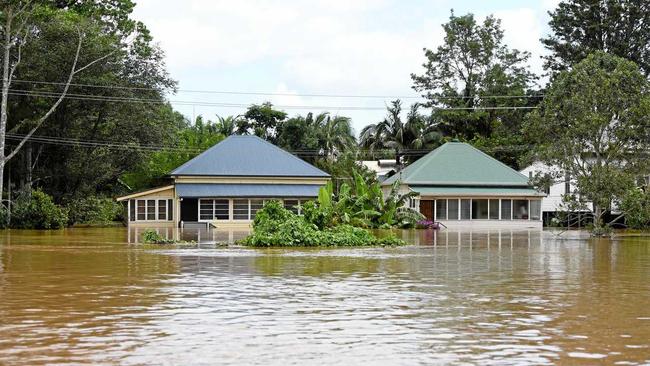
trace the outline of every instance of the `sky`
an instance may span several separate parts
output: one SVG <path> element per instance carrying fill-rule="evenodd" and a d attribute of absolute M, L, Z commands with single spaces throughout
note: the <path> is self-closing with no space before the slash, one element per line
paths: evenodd
<path fill-rule="evenodd" d="M 179 93 L 168 96 L 175 108 L 189 118 L 201 115 L 213 121 L 216 115 L 222 116 L 243 114 L 247 108 L 241 106 L 227 107 L 213 105 L 220 103 L 247 105 L 269 101 L 285 110 L 290 115 L 324 112 L 351 117 L 357 134 L 365 125 L 381 121 L 385 115 L 385 106 L 396 97 L 402 97 L 405 107 L 418 100 L 418 94 L 412 90 L 411 73 L 421 74 L 425 60 L 423 48 L 435 49 L 442 42 L 444 35 L 441 25 L 447 22 L 452 8 L 457 16 L 472 12 L 480 20 L 490 14 L 501 19 L 505 42 L 509 47 L 531 52 L 531 71 L 542 73 L 541 57 L 545 51 L 539 40 L 548 33 L 548 12 L 556 7 L 558 0 L 517 1 L 511 0 L 486 1 L 482 0 L 259 0 L 139 0 L 133 16 L 147 25 L 156 43 L 165 51 L 167 68 L 172 78 L 178 82 Z M 199 93 L 195 91 L 272 93 L 281 95 L 248 95 L 224 93 Z M 304 94 L 360 96 L 366 97 L 317 97 Z M 181 100 L 212 105 L 182 105 Z"/>

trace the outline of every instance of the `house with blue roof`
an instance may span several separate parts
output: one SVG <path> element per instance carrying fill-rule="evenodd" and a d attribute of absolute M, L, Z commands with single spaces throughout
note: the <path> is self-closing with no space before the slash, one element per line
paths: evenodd
<path fill-rule="evenodd" d="M 515 228 L 542 227 L 541 207 L 542 199 L 546 195 L 534 189 L 529 182 L 529 178 L 470 145 L 462 142 L 448 142 L 419 159 L 401 171 L 381 183 L 386 192 L 397 182 L 402 193 L 417 192 L 418 196 L 410 200 L 409 205 L 431 220 L 440 222 L 448 227 L 463 228 L 475 227 L 496 228 L 500 227 Z"/>
<path fill-rule="evenodd" d="M 128 226 L 183 227 L 194 225 L 236 226 L 241 225 L 248 226 L 267 200 L 281 200 L 285 207 L 299 214 L 303 202 L 316 198 L 320 188 L 330 180 L 330 175 L 284 150 L 258 137 L 233 135 L 225 139 L 171 172 L 172 184 L 120 197 L 118 201 L 127 202 Z"/>

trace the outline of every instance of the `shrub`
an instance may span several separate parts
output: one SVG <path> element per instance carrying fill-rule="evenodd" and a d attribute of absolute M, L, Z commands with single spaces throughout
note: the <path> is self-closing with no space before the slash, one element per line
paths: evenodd
<path fill-rule="evenodd" d="M 87 224 L 107 224 L 122 219 L 123 211 L 122 205 L 109 198 L 89 197 L 85 197 L 72 200 L 67 203 L 69 224 L 71 225 L 76 223 Z"/>
<path fill-rule="evenodd" d="M 645 192 L 639 188 L 630 190 L 626 193 L 621 202 L 621 208 L 625 214 L 626 223 L 628 227 L 636 229 L 650 228 L 650 190 Z"/>
<path fill-rule="evenodd" d="M 258 212 L 253 224 L 253 233 L 240 242 L 245 245 L 261 247 L 283 246 L 281 247 L 301 246 L 367 246 L 390 245 L 404 245 L 403 241 L 393 236 L 378 239 L 365 229 L 360 228 L 345 224 L 321 229 L 315 224 L 287 210 L 278 201 L 270 201 Z"/>
<path fill-rule="evenodd" d="M 143 232 L 143 242 L 149 244 L 169 244 L 174 243 L 174 240 L 167 239 L 154 230 L 152 229 L 148 229 Z"/>
<path fill-rule="evenodd" d="M 29 229 L 59 229 L 64 227 L 68 221 L 67 213 L 65 209 L 57 205 L 53 202 L 52 197 L 39 190 L 35 190 L 28 194 L 22 194 L 14 203 L 12 208 L 11 227 Z"/>

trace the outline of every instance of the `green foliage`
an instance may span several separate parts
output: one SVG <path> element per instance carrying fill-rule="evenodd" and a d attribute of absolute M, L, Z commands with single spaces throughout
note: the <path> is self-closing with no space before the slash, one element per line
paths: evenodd
<path fill-rule="evenodd" d="M 122 181 L 133 190 L 137 190 L 165 184 L 165 176 L 173 170 L 196 156 L 201 152 L 209 148 L 224 139 L 222 121 L 215 123 L 208 121 L 204 121 L 200 115 L 193 124 L 183 119 L 174 139 L 176 148 L 186 149 L 185 151 L 171 150 L 165 150 L 157 152 L 151 154 L 138 165 L 138 167 L 127 173 L 122 176 Z"/>
<path fill-rule="evenodd" d="M 168 239 L 165 238 L 154 230 L 152 229 L 148 229 L 144 231 L 142 235 L 142 239 L 145 244 L 169 244 L 174 243 L 174 240 Z"/>
<path fill-rule="evenodd" d="M 403 241 L 392 236 L 379 239 L 364 229 L 347 225 L 338 225 L 334 227 L 320 228 L 303 217 L 298 216 L 286 209 L 278 201 L 270 201 L 258 212 L 253 224 L 253 233 L 241 241 L 245 245 L 260 247 L 325 246 L 371 246 L 404 245 Z"/>
<path fill-rule="evenodd" d="M 398 164 L 401 162 L 401 155 L 406 155 L 407 161 L 413 161 L 426 154 L 405 153 L 405 150 L 410 150 L 433 149 L 441 144 L 441 136 L 436 127 L 430 124 L 426 117 L 419 113 L 419 106 L 417 103 L 412 105 L 404 122 L 401 117 L 402 107 L 400 99 L 392 102 L 388 109 L 388 113 L 384 120 L 376 124 L 371 124 L 367 126 L 361 131 L 360 138 L 360 146 L 369 149 L 373 151 L 377 149 L 390 149 L 395 151 L 395 159 Z"/>
<path fill-rule="evenodd" d="M 110 198 L 103 198 L 90 196 L 74 199 L 69 201 L 66 205 L 68 212 L 68 225 L 79 224 L 107 224 L 112 222 L 121 220 L 124 210 L 122 205 Z"/>
<path fill-rule="evenodd" d="M 274 109 L 272 104 L 269 101 L 260 105 L 253 105 L 247 110 L 242 119 L 237 120 L 237 134 L 253 134 L 266 140 L 272 143 L 276 143 L 276 138 L 280 123 L 287 118 L 287 113 Z"/>
<path fill-rule="evenodd" d="M 492 16 L 486 17 L 482 24 L 478 23 L 472 14 L 457 16 L 452 12 L 448 23 L 443 25 L 445 36 L 443 44 L 435 50 L 425 49 L 426 61 L 423 65 L 426 72 L 422 75 L 412 74 L 413 88 L 427 99 L 427 107 L 439 107 L 443 109 L 435 109 L 432 114 L 433 122 L 444 135 L 469 140 L 477 136 L 490 137 L 496 130 L 503 128 L 511 134 L 518 134 L 525 110 L 503 109 L 481 109 L 485 107 L 523 107 L 535 102 L 529 98 L 490 98 L 495 95 L 506 95 L 517 96 L 526 95 L 535 77 L 526 64 L 531 54 L 508 48 L 503 42 L 503 32 L 500 21 Z"/>
<path fill-rule="evenodd" d="M 39 190 L 35 190 L 28 194 L 21 194 L 12 206 L 11 227 L 23 229 L 59 229 L 65 227 L 68 221 L 67 213 L 65 209 L 57 205 L 53 202 L 52 197 Z"/>
<path fill-rule="evenodd" d="M 596 52 L 579 63 L 571 70 L 560 73 L 549 88 L 539 109 L 531 113 L 526 123 L 526 133 L 538 145 L 534 151 L 535 157 L 548 165 L 556 166 L 576 180 L 577 192 L 582 198 L 594 203 L 594 212 L 596 216 L 596 226 L 600 226 L 600 218 L 613 201 L 618 199 L 634 185 L 634 179 L 639 172 L 648 171 L 647 149 L 650 138 L 650 98 L 648 81 L 633 62 L 601 52 Z"/>
<path fill-rule="evenodd" d="M 399 194 L 399 182 L 395 183 L 391 188 L 389 195 L 385 197 L 380 184 L 376 182 L 367 182 L 360 174 L 354 173 L 353 180 L 350 184 L 343 182 L 336 193 L 331 182 L 319 190 L 318 201 L 306 204 L 303 208 L 304 216 L 307 221 L 322 229 L 339 225 L 349 225 L 370 228 L 413 227 L 416 222 L 424 218 L 419 212 L 404 206 L 409 198 L 415 196 L 415 192 L 404 194 Z"/>
<path fill-rule="evenodd" d="M 622 198 L 620 207 L 625 214 L 625 222 L 628 227 L 636 229 L 646 229 L 650 228 L 650 190 L 644 190 L 635 188 L 629 190 Z"/>
<path fill-rule="evenodd" d="M 638 64 L 646 76 L 650 74 L 650 28 L 644 25 L 650 24 L 650 5 L 647 1 L 629 0 L 604 0 L 600 1 L 586 0 L 566 0 L 559 3 L 555 11 L 550 13 L 551 19 L 549 23 L 552 33 L 541 41 L 551 54 L 545 57 L 545 67 L 556 72 L 565 70 L 584 59 L 591 53 L 597 51 L 604 51 L 631 60 Z"/>

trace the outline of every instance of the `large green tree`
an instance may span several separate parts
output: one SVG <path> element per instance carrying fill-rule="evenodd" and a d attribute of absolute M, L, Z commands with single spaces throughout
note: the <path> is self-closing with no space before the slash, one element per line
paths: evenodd
<path fill-rule="evenodd" d="M 237 120 L 237 134 L 253 134 L 266 140 L 273 143 L 276 143 L 277 132 L 282 122 L 286 120 L 287 116 L 286 112 L 275 109 L 270 101 L 262 104 L 250 106 L 243 116 L 244 117 Z"/>
<path fill-rule="evenodd" d="M 448 136 L 469 140 L 477 136 L 488 137 L 502 129 L 505 133 L 518 133 L 526 108 L 536 101 L 525 96 L 536 77 L 529 70 L 527 62 L 530 57 L 529 53 L 508 48 L 503 41 L 503 33 L 499 19 L 489 15 L 483 22 L 478 22 L 472 14 L 457 16 L 452 13 L 448 23 L 443 25 L 445 36 L 443 44 L 435 50 L 425 49 L 426 61 L 423 65 L 425 71 L 423 75 L 412 74 L 413 86 L 427 101 L 426 106 L 433 108 L 433 118 L 441 132 Z"/>
<path fill-rule="evenodd" d="M 368 125 L 361 131 L 360 138 L 360 146 L 374 151 L 382 149 L 388 149 L 392 150 L 397 164 L 402 162 L 401 156 L 408 157 L 412 161 L 425 154 L 420 150 L 427 149 L 432 149 L 441 143 L 441 136 L 436 127 L 432 125 L 428 122 L 426 117 L 419 112 L 419 106 L 417 103 L 412 105 L 404 121 L 402 118 L 402 104 L 400 100 L 395 100 L 387 108 L 388 112 L 386 117 L 378 123 Z"/>
<path fill-rule="evenodd" d="M 635 0 L 565 0 L 560 3 L 554 11 L 550 12 L 551 18 L 549 25 L 552 31 L 550 35 L 542 39 L 544 46 L 551 51 L 551 55 L 545 56 L 545 67 L 555 72 L 566 70 L 583 59 L 592 52 L 601 50 L 636 62 L 647 77 L 650 73 L 650 2 Z"/>
<path fill-rule="evenodd" d="M 527 134 L 538 144 L 535 152 L 537 158 L 550 165 L 556 166 L 563 175 L 567 173 L 576 180 L 578 196 L 592 202 L 597 225 L 601 224 L 601 217 L 613 201 L 618 199 L 633 186 L 636 176 L 648 171 L 648 149 L 650 145 L 650 91 L 648 81 L 634 62 L 598 51 L 577 64 L 569 71 L 561 72 L 551 84 L 539 109 L 529 115 L 526 128 Z"/>
<path fill-rule="evenodd" d="M 121 144 L 131 144 L 135 147 L 127 153 L 100 144 L 93 146 L 65 142 L 47 146 L 28 140 L 11 165 L 12 183 L 20 183 L 16 188 L 30 189 L 32 185 L 41 186 L 58 200 L 77 195 L 108 194 L 120 190 L 120 176 L 147 160 L 150 150 L 135 148 L 140 145 L 167 146 L 175 143 L 182 120 L 165 102 L 164 94 L 174 89 L 175 84 L 166 73 L 163 54 L 153 43 L 152 38 L 144 24 L 132 19 L 133 2 L 126 0 L 72 1 L 32 1 L 26 10 L 32 32 L 25 42 L 14 43 L 15 51 L 20 46 L 21 60 L 16 66 L 8 102 L 7 128 L 14 136 L 35 133 L 57 139 L 71 139 L 87 141 L 109 141 Z M 67 85 L 75 60 L 75 51 L 79 45 L 78 67 L 90 66 L 74 74 L 71 85 Z M 46 115 L 53 105 L 65 91 L 66 96 L 60 100 L 51 113 Z M 133 98 L 143 102 L 134 103 Z"/>

